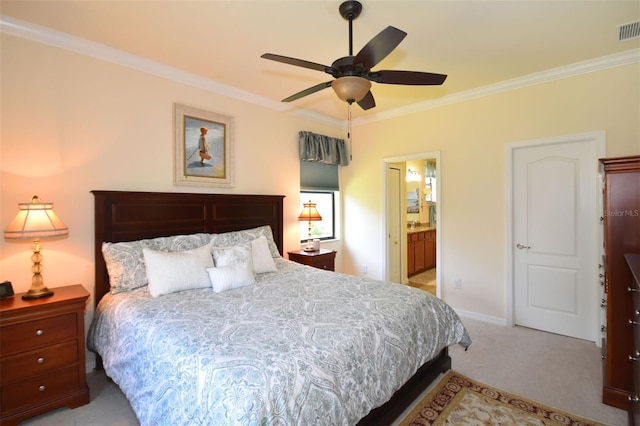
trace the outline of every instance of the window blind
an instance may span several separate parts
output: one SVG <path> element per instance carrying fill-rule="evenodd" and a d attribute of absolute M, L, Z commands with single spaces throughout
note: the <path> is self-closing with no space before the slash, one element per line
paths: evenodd
<path fill-rule="evenodd" d="M 339 191 L 338 165 L 334 165 L 304 161 L 300 161 L 300 185 L 302 190 L 314 190 Z"/>

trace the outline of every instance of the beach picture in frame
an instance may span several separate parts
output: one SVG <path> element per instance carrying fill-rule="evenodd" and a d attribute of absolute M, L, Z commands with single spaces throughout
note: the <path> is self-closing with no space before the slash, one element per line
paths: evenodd
<path fill-rule="evenodd" d="M 175 103 L 174 107 L 175 123 L 174 154 L 175 158 L 174 173 L 174 184 L 183 185 L 233 187 L 233 118 L 228 116 L 199 109 Z"/>

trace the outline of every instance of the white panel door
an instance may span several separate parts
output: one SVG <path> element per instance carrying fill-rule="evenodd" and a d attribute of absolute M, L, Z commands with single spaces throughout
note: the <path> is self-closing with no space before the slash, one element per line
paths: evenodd
<path fill-rule="evenodd" d="M 400 244 L 401 238 L 400 230 L 404 221 L 401 218 L 401 186 L 400 169 L 392 166 L 387 166 L 387 213 L 387 246 L 388 250 L 387 257 L 387 280 L 396 283 L 402 283 L 401 272 L 401 248 Z"/>
<path fill-rule="evenodd" d="M 513 222 L 514 318 L 516 324 L 569 336 L 595 341 L 597 322 L 597 250 L 598 234 L 597 187 L 598 171 L 595 141 L 578 141 L 517 148 L 513 151 Z"/>

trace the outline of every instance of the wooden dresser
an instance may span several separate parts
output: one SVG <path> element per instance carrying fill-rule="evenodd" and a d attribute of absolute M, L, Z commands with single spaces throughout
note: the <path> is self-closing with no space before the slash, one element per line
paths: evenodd
<path fill-rule="evenodd" d="M 632 293 L 628 290 L 632 277 L 624 256 L 628 253 L 640 253 L 640 156 L 600 159 L 604 176 L 603 198 L 604 252 L 604 288 L 606 312 L 606 324 L 604 328 L 603 347 L 603 403 L 627 410 L 631 409 L 631 399 L 633 392 L 633 382 L 632 375 L 634 363 L 632 359 L 634 354 L 633 327 L 628 323 L 633 313 Z"/>
<path fill-rule="evenodd" d="M 331 271 L 335 271 L 335 261 L 336 251 L 324 249 L 320 249 L 319 251 L 307 252 L 303 250 L 291 252 L 288 252 L 289 259 L 295 262 L 303 264 L 317 268 Z"/>
<path fill-rule="evenodd" d="M 633 311 L 629 320 L 629 325 L 633 328 L 634 353 L 630 358 L 633 362 L 633 390 L 632 394 L 629 398 L 631 404 L 631 408 L 629 414 L 629 425 L 640 426 L 640 253 L 630 253 L 625 255 L 625 259 L 631 272 L 632 278 L 628 289 L 631 294 L 633 302 Z"/>
<path fill-rule="evenodd" d="M 63 287 L 53 288 L 54 296 L 36 300 L 21 300 L 22 293 L 0 301 L 0 424 L 5 425 L 16 424 L 21 420 L 64 406 L 76 408 L 89 402 L 89 391 L 86 381 L 84 318 L 85 307 L 89 294 L 81 284 Z"/>

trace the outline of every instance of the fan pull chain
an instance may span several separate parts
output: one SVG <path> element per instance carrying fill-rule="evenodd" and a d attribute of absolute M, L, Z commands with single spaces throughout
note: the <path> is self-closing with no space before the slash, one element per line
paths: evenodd
<path fill-rule="evenodd" d="M 349 141 L 349 147 L 350 161 L 352 161 L 352 148 L 351 129 L 351 105 L 349 102 L 348 107 L 348 122 L 347 137 Z"/>

